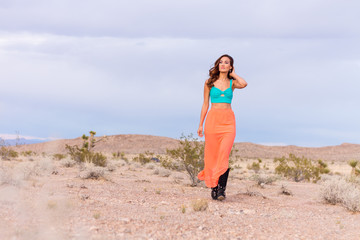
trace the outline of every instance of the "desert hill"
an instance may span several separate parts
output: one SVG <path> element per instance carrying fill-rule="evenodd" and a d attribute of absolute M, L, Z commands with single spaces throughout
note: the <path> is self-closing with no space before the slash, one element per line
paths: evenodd
<path fill-rule="evenodd" d="M 238 150 L 237 154 L 242 158 L 264 158 L 271 159 L 277 157 L 286 156 L 290 153 L 293 153 L 297 156 L 304 156 L 313 159 L 321 159 L 331 161 L 347 161 L 351 159 L 360 160 L 360 144 L 355 144 L 345 143 L 340 145 L 323 147 L 301 147 L 292 145 L 286 146 L 267 146 L 245 142 L 239 142 L 234 144 L 236 149 Z M 178 146 L 179 140 L 166 137 L 146 135 L 128 134 L 118 135 L 107 136 L 107 138 L 97 143 L 95 150 L 106 153 L 123 152 L 126 154 L 134 154 L 141 153 L 148 151 L 158 154 L 162 154 L 166 152 L 166 149 L 174 148 Z M 66 153 L 65 145 L 81 145 L 83 139 L 79 138 L 73 139 L 63 139 L 41 143 L 21 145 L 12 148 L 19 152 L 30 150 L 39 153 L 43 152 L 48 154 L 61 153 Z"/>

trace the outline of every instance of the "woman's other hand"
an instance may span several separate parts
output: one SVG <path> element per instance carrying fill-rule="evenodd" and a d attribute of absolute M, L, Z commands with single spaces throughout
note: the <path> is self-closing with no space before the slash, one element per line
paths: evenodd
<path fill-rule="evenodd" d="M 203 126 L 199 126 L 198 131 L 197 129 L 197 133 L 199 137 L 203 137 Z"/>

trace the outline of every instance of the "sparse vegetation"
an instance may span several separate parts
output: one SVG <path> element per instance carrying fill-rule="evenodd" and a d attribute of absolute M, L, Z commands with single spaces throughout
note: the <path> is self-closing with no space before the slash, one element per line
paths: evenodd
<path fill-rule="evenodd" d="M 83 145 L 80 149 L 77 145 L 71 146 L 67 145 L 65 146 L 68 152 L 72 159 L 79 163 L 89 162 L 94 164 L 97 166 L 105 167 L 107 163 L 107 159 L 106 156 L 101 153 L 97 152 L 93 152 L 93 148 L 94 148 L 96 143 L 105 139 L 106 137 L 100 139 L 96 141 L 94 137 L 96 133 L 97 132 L 91 131 L 90 132 L 90 136 L 86 136 L 85 133 L 82 137 L 83 141 Z"/>
<path fill-rule="evenodd" d="M 203 169 L 204 165 L 204 142 L 199 142 L 197 138 L 194 138 L 192 134 L 191 134 L 187 136 L 183 135 L 180 139 L 180 145 L 178 148 L 169 150 L 167 148 L 167 154 L 171 159 L 175 160 L 175 162 L 168 159 L 162 161 L 164 162 L 161 164 L 167 168 L 174 169 L 179 169 L 181 165 L 186 171 L 191 181 L 191 186 L 197 186 L 199 181 L 197 178 L 197 174 Z"/>
<path fill-rule="evenodd" d="M 194 211 L 205 211 L 208 207 L 208 201 L 205 199 L 196 199 L 198 200 L 193 200 L 192 202 L 192 206 Z"/>
<path fill-rule="evenodd" d="M 22 155 L 26 157 L 33 156 L 37 155 L 36 154 L 36 153 L 30 150 L 26 151 L 24 151 L 19 154 Z"/>
<path fill-rule="evenodd" d="M 351 176 L 359 176 L 360 174 L 360 168 L 357 168 L 358 165 L 359 167 L 358 162 L 357 160 L 351 160 L 348 163 L 352 168 L 351 172 Z"/>
<path fill-rule="evenodd" d="M 144 153 L 137 154 L 139 155 L 135 157 L 134 156 L 133 161 L 135 161 L 141 163 L 143 165 L 154 161 L 152 160 L 154 157 L 154 153 L 147 151 Z M 158 158 L 160 158 L 160 156 L 155 156 Z"/>
<path fill-rule="evenodd" d="M 124 152 L 116 151 L 118 152 L 114 152 L 112 153 L 113 159 L 119 159 L 123 160 L 128 161 L 128 159 L 125 154 Z"/>
<path fill-rule="evenodd" d="M 322 198 L 327 202 L 331 204 L 342 204 L 346 208 L 351 211 L 356 212 L 360 212 L 360 185 L 350 182 L 343 178 L 338 176 L 333 176 L 328 179 L 323 183 L 323 187 L 321 193 Z"/>
<path fill-rule="evenodd" d="M 105 178 L 105 168 L 97 166 L 90 162 L 91 163 L 85 163 L 82 170 L 79 175 L 81 179 L 94 179 Z"/>
<path fill-rule="evenodd" d="M 19 156 L 18 152 L 15 151 L 10 148 L 10 147 L 6 142 L 6 141 L 1 138 L 0 139 L 0 156 L 2 160 L 10 160 L 11 158 L 15 158 Z"/>
<path fill-rule="evenodd" d="M 53 154 L 53 158 L 56 160 L 61 160 L 65 158 L 66 158 L 66 154 L 61 154 L 57 153 L 59 154 Z"/>
<path fill-rule="evenodd" d="M 267 184 L 271 184 L 275 181 L 276 181 L 277 178 L 274 176 L 263 174 L 257 175 L 259 174 L 256 174 L 254 175 L 250 178 L 258 183 L 256 184 L 262 187 L 263 187 Z"/>
<path fill-rule="evenodd" d="M 70 159 L 63 159 L 60 161 L 60 165 L 68 168 L 71 167 L 73 167 L 76 163 L 74 160 Z"/>
<path fill-rule="evenodd" d="M 256 173 L 258 173 L 260 169 L 261 158 L 260 161 L 258 158 L 258 162 L 254 162 L 250 165 L 249 165 L 246 167 L 250 170 L 252 170 Z"/>
<path fill-rule="evenodd" d="M 289 157 L 275 158 L 274 162 L 279 164 L 275 169 L 275 173 L 294 180 L 296 182 L 304 180 L 317 182 L 321 178 L 321 174 L 329 173 L 327 166 L 323 161 L 319 160 L 317 165 L 314 165 L 311 160 L 304 157 L 297 157 L 293 154 L 289 154 Z"/>
<path fill-rule="evenodd" d="M 181 212 L 184 214 L 186 211 L 186 207 L 187 206 L 183 205 L 181 207 Z"/>

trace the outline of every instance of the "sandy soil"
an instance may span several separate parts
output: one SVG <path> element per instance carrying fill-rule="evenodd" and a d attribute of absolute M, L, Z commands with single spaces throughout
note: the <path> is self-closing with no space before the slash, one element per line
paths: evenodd
<path fill-rule="evenodd" d="M 279 180 L 262 188 L 255 186 L 255 182 L 246 177 L 245 170 L 234 170 L 230 175 L 227 190 L 227 199 L 223 202 L 211 200 L 210 190 L 204 187 L 190 187 L 186 174 L 163 169 L 154 163 L 143 165 L 136 163 L 127 164 L 122 160 L 115 162 L 116 170 L 106 173 L 104 180 L 80 179 L 78 166 L 67 168 L 54 161 L 48 162 L 37 173 L 22 177 L 27 165 L 32 163 L 25 159 L 23 162 L 9 161 L 2 161 L 3 177 L 0 187 L 0 239 L 126 239 L 347 239 L 360 239 L 360 214 L 353 213 L 338 205 L 329 205 L 323 202 L 320 196 L 321 184 L 301 183 Z M 195 211 L 191 205 L 198 199 L 206 199 L 209 207 L 204 211 Z M 278 194 L 282 185 L 286 185 L 292 192 L 293 196 Z M 9 174 L 5 179 L 4 170 Z M 251 197 L 248 192 L 256 193 Z"/>

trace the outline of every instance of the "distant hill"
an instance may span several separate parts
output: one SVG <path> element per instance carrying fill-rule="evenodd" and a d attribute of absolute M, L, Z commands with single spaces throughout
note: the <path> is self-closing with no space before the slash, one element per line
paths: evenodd
<path fill-rule="evenodd" d="M 290 153 L 293 153 L 297 156 L 304 156 L 313 159 L 320 159 L 332 161 L 347 161 L 351 159 L 360 160 L 360 144 L 355 144 L 345 143 L 340 145 L 323 147 L 301 147 L 292 145 L 288 146 L 267 146 L 245 142 L 239 142 L 234 144 L 235 149 L 239 150 L 236 154 L 243 158 L 266 158 L 271 159 L 277 157 L 286 156 Z M 108 136 L 105 141 L 98 142 L 94 150 L 106 153 L 123 152 L 126 154 L 132 154 L 143 153 L 147 151 L 153 152 L 157 154 L 162 154 L 166 152 L 166 149 L 174 148 L 178 146 L 179 140 L 166 137 L 146 135 L 129 134 L 125 135 L 116 135 Z M 81 145 L 83 139 L 79 138 L 73 139 L 64 139 L 32 144 L 29 144 L 13 147 L 18 152 L 30 150 L 39 153 L 45 152 L 49 154 L 60 153 L 66 153 L 65 146 L 66 144 L 73 145 Z"/>
<path fill-rule="evenodd" d="M 30 139 L 20 138 L 18 139 L 3 139 L 7 145 L 13 146 L 17 145 L 30 144 L 41 143 L 46 141 L 44 140 L 34 139 Z"/>

